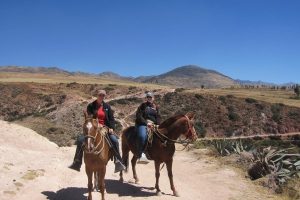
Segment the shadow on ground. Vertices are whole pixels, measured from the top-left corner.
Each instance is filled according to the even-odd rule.
[[[46,197],[47,195],[47,199],[52,200],[86,200],[86,196],[83,195],[88,192],[87,188],[81,188],[71,187],[67,187],[69,188],[64,188],[57,191],[58,192],[48,191],[44,191],[41,193],[45,195]]]
[[[154,188],[153,187],[147,188],[149,187],[144,187],[136,185],[133,185],[129,183],[123,182],[123,183],[117,180],[106,179],[105,181],[106,185],[106,192],[109,193],[114,193],[119,195],[117,196],[123,196],[142,197],[147,197],[154,196],[156,195],[155,191],[151,192],[147,191],[144,190],[154,190]]]
[[[105,181],[106,185],[106,193],[111,194],[118,194],[118,196],[123,196],[142,197],[146,197],[155,196],[155,188],[151,187],[142,187],[130,184],[125,182],[123,183],[117,180],[106,179]],[[46,196],[48,200],[85,200],[88,191],[87,188],[86,188],[67,187],[69,188],[64,188],[57,191],[56,192],[52,191],[43,191],[42,194]],[[153,190],[153,192],[145,191],[146,190]]]

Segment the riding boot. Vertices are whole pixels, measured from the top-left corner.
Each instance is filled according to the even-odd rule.
[[[122,161],[122,160],[119,149],[118,147],[114,145],[113,149],[114,147],[113,153],[114,151],[114,156],[115,160],[114,158],[115,169],[114,173],[115,173],[125,170],[126,168]]]
[[[122,162],[122,160],[119,148],[119,143],[117,137],[114,135],[113,134],[109,135],[109,136],[112,146],[113,153],[115,166],[115,173],[118,172],[119,172],[126,169],[125,165]]]
[[[81,171],[80,170],[82,164],[83,152],[83,141],[81,137],[79,137],[77,141],[77,145],[75,155],[73,161],[73,162],[69,167],[69,168],[77,171]]]

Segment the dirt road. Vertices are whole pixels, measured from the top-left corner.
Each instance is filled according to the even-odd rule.
[[[8,199],[13,200],[25,199],[40,200],[48,199],[53,200],[81,200],[86,199],[87,187],[87,179],[83,167],[81,172],[76,172],[66,168],[72,161],[74,151],[75,147],[62,148],[58,148],[56,144],[50,142],[30,129],[21,126],[0,121],[0,199],[4,200]],[[163,193],[163,196],[156,196],[155,191],[153,187],[155,182],[154,171],[154,165],[152,162],[147,165],[138,165],[137,172],[141,181],[140,185],[131,183],[132,173],[125,174],[125,182],[121,184],[118,180],[118,174],[113,173],[113,164],[111,161],[107,167],[106,182],[106,199],[110,200],[121,199],[154,199],[167,200],[171,199],[198,200],[207,200],[272,199],[276,199],[276,197],[268,193],[259,186],[254,185],[252,182],[244,178],[242,174],[227,166],[219,166],[218,162],[200,152],[195,151],[189,152],[182,152],[178,151],[175,155],[174,167],[174,175],[175,185],[181,197],[174,197],[169,187],[169,182],[165,167],[161,172],[160,186]],[[100,194],[94,191],[93,195],[94,199],[100,199]]]

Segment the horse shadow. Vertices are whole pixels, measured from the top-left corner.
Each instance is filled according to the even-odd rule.
[[[151,187],[145,187],[133,185],[128,183],[124,182],[123,183],[117,180],[107,179],[105,180],[106,188],[106,192],[109,194],[118,194],[118,196],[122,196],[141,197],[147,197],[156,196],[155,192],[144,191],[146,190],[155,190],[155,188]],[[46,191],[40,192],[44,195],[50,200],[66,200],[70,199],[75,200],[86,200],[87,197],[84,195],[88,193],[88,188],[67,187],[69,188],[64,188],[57,191],[56,192],[52,191]]]
[[[40,192],[44,195],[47,196],[47,199],[52,200],[66,200],[70,199],[75,200],[86,200],[86,196],[83,195],[88,192],[88,189],[86,188],[68,187],[69,188],[64,188],[59,190],[55,192],[53,191],[46,191]]]
[[[145,190],[155,190],[155,188],[153,187],[145,187],[141,186],[133,185],[129,183],[123,182],[118,181],[118,180],[107,179],[105,180],[106,188],[106,192],[109,193],[114,193],[119,195],[117,196],[122,196],[141,197],[149,197],[154,196],[157,194],[154,192],[150,192]]]

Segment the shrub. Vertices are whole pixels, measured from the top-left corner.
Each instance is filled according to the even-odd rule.
[[[103,89],[107,92],[115,90],[116,89],[110,86],[108,86]]]
[[[184,88],[177,88],[176,87],[175,92],[181,92],[185,90]]]
[[[198,98],[196,99],[201,100],[205,98],[200,94],[195,94],[195,98]]]
[[[222,103],[226,103],[226,97],[224,96],[219,96],[219,98],[218,98]]]
[[[281,104],[273,104],[271,107],[272,115],[273,113],[272,118],[273,120],[278,123],[280,122],[282,118],[281,114],[281,110],[283,105]]]
[[[246,102],[251,104],[252,103],[257,103],[257,100],[252,98],[246,98],[245,100]]]
[[[237,113],[233,112],[229,112],[228,116],[229,120],[233,121],[237,121],[239,119],[239,115]]]
[[[129,90],[133,90],[137,88],[138,87],[132,86],[131,86],[127,89]]]
[[[195,129],[199,137],[200,137],[204,138],[206,136],[206,132],[207,132],[205,128],[201,122],[197,121],[194,126]]]

